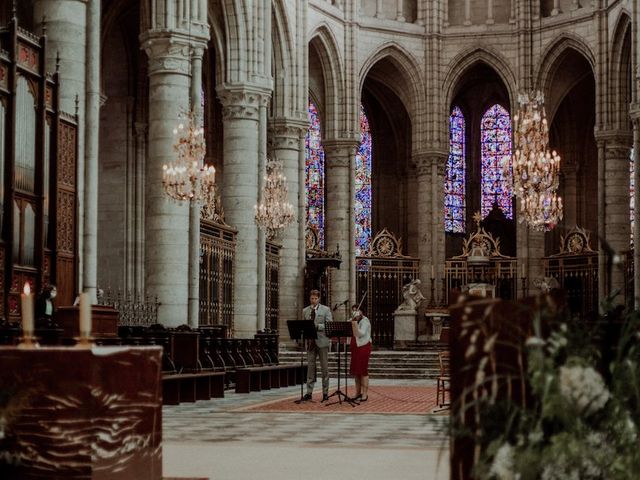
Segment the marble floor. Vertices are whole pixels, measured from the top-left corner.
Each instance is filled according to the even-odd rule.
[[[440,432],[447,417],[443,415],[320,413],[260,413],[237,410],[245,407],[283,398],[299,396],[299,386],[242,395],[227,390],[224,398],[163,408],[163,464],[165,477],[200,477],[215,480],[264,480],[363,478],[367,480],[448,480],[448,446],[446,437]],[[377,385],[432,385],[429,381],[396,380],[372,381],[370,389],[374,391]]]

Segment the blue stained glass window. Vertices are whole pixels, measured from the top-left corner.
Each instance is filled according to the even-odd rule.
[[[453,233],[464,233],[465,229],[465,123],[464,115],[458,106],[454,107],[450,116],[450,150],[446,168],[446,174],[444,190],[444,207],[445,231]]]
[[[355,160],[355,242],[356,256],[366,255],[369,249],[371,240],[371,203],[372,199],[371,184],[372,148],[372,141],[369,122],[362,105],[360,106],[360,122],[361,138],[360,145]]]
[[[481,212],[482,218],[487,217],[495,202],[507,218],[513,219],[511,168],[511,121],[509,113],[501,106],[497,104],[488,109],[483,115],[481,123]],[[505,175],[503,165],[509,165],[509,174]]]
[[[306,135],[305,162],[305,202],[306,222],[314,226],[318,229],[320,244],[320,248],[324,248],[325,195],[324,181],[325,169],[324,149],[322,145],[321,136],[320,119],[318,111],[315,105],[310,100],[308,108],[310,125]]]

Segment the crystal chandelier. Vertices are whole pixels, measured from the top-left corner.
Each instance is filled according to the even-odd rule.
[[[563,210],[562,199],[558,196],[556,192],[551,193],[548,191],[538,193],[531,191],[520,198],[520,210],[521,216],[525,218],[530,227],[534,230],[541,231],[551,231],[563,217]]]
[[[173,132],[177,137],[174,146],[178,158],[175,163],[163,165],[163,187],[167,195],[177,201],[190,201],[208,204],[213,203],[215,196],[215,167],[204,165],[204,159],[206,152],[206,145],[204,135],[204,129],[196,123],[196,115],[192,110],[182,115],[186,121],[186,125],[181,122]]]
[[[514,126],[514,143],[515,151],[512,157],[512,167],[513,189],[514,194],[520,201],[520,221],[526,221],[534,230],[551,230],[562,218],[562,202],[556,192],[559,185],[560,157],[555,151],[548,151],[549,134],[544,105],[544,98],[541,92],[530,93],[521,93],[518,97],[519,109],[513,118]]]
[[[259,228],[266,232],[268,240],[272,240],[295,219],[294,208],[292,204],[288,202],[288,190],[286,184],[286,178],[283,174],[283,168],[281,162],[271,160],[267,160],[265,183],[262,192],[262,198],[259,204],[255,206],[255,221]]]

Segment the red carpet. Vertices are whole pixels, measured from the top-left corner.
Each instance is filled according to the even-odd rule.
[[[326,405],[337,400],[337,396],[330,397],[329,402],[321,403],[322,393],[314,393],[312,401],[308,401],[297,404],[293,402],[299,399],[299,395],[280,400],[276,400],[234,410],[235,411],[268,412],[288,412],[341,413],[345,412],[360,413],[420,414],[431,413],[436,409],[436,387],[400,386],[370,386],[368,400],[354,407],[345,402]],[[349,392],[350,396],[354,393],[355,389],[350,385]]]

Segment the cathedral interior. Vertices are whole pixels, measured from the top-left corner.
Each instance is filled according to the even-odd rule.
[[[636,211],[636,154],[640,149],[640,102],[638,98],[638,0],[1,0],[0,5],[0,309],[0,355],[8,373],[65,362],[62,350],[87,334],[98,346],[131,346],[129,362],[140,362],[139,378],[123,373],[122,384],[155,389],[140,371],[158,372],[165,404],[174,399],[179,406],[155,409],[152,417],[164,423],[164,433],[155,431],[146,453],[124,465],[121,476],[99,476],[101,466],[85,477],[70,468],[63,478],[162,478],[161,436],[165,435],[164,475],[188,476],[179,468],[182,436],[176,435],[183,415],[196,418],[204,412],[184,407],[185,390],[207,382],[207,399],[242,384],[240,371],[229,374],[229,365],[298,362],[290,321],[301,319],[311,291],[317,289],[336,320],[350,320],[350,306],[355,303],[370,319],[374,355],[440,354],[449,344],[449,309],[463,293],[515,302],[551,289],[562,289],[571,313],[586,320],[600,315],[604,298],[630,310],[638,306],[640,283],[634,241],[640,234]],[[53,301],[53,310],[35,311],[35,335],[42,347],[34,358],[16,346],[24,337],[28,295]],[[427,457],[396,451],[405,478],[425,478],[418,473],[437,464],[435,450],[419,442]],[[14,478],[56,478],[46,460]],[[294,395],[303,381],[303,370],[282,373]],[[82,297],[87,299],[94,323],[83,332],[82,311]],[[90,357],[78,359],[89,371],[73,370],[78,378],[95,378]],[[95,367],[107,378],[119,373],[100,358]],[[152,360],[135,349],[164,346]],[[390,469],[369,472],[370,478],[394,478]],[[247,478],[236,463],[227,478]],[[16,380],[0,374],[0,392]],[[409,284],[419,286],[422,299],[408,293]],[[272,470],[267,478],[288,478],[284,471]],[[371,455],[364,446],[357,461],[367,462]],[[194,375],[187,388],[178,375]],[[54,284],[58,295],[45,297]]]

